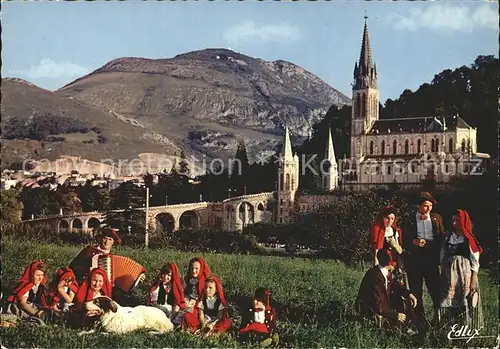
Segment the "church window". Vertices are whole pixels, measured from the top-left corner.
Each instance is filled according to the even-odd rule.
[[[472,140],[468,139],[467,144],[467,151],[470,152],[472,151],[471,141]]]
[[[264,211],[264,205],[261,203],[259,203],[257,207],[258,211]]]
[[[370,155],[373,155],[374,149],[374,142],[372,141],[370,141],[370,150],[369,148]]]
[[[464,152],[465,152],[466,142],[464,138],[461,143],[461,151]]]
[[[408,154],[409,152],[409,140],[406,140],[405,143],[405,154]]]
[[[421,141],[422,140],[418,139],[417,144],[417,153],[421,153]]]
[[[368,100],[368,96],[365,94],[363,94],[363,101],[362,105],[363,113],[363,117],[366,118],[367,116],[367,110]]]
[[[397,154],[397,140],[394,140],[393,143],[393,154]]]
[[[415,174],[417,170],[417,168],[416,164],[412,164],[411,166],[411,170],[413,174]]]
[[[381,147],[381,155],[385,155],[385,140],[382,140]]]
[[[280,184],[279,186],[280,190],[283,190],[284,186],[284,181],[283,176],[284,176],[282,172],[280,175]]]
[[[448,151],[449,153],[453,153],[453,138],[450,138],[449,140],[449,144]]]
[[[290,190],[290,174],[287,173],[286,175],[285,190]]]
[[[439,150],[439,140],[437,139],[435,139],[435,152],[438,152]]]
[[[387,174],[390,175],[391,175],[391,171],[392,171],[391,165],[388,165],[387,168]]]
[[[357,115],[355,116],[359,117],[363,117],[362,112],[362,99],[360,94],[358,94],[357,97]]]

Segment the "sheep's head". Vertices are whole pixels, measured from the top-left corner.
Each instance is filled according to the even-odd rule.
[[[117,312],[118,308],[118,304],[110,298],[105,296],[101,296],[94,299],[93,302],[97,305],[102,309],[104,313],[111,311],[112,312]]]

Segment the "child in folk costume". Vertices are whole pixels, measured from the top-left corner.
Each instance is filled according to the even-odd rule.
[[[48,306],[45,294],[47,266],[42,260],[36,260],[26,267],[13,292],[7,299],[8,303],[7,313],[16,315],[22,319],[33,319],[31,318],[43,319],[48,311]]]
[[[377,253],[379,249],[389,249],[396,263],[401,264],[401,260],[400,256],[403,252],[402,245],[402,230],[397,226],[396,211],[394,206],[389,205],[383,208],[379,213],[373,222],[371,234],[371,244],[374,251],[374,266],[378,266]]]
[[[85,281],[80,287],[75,297],[74,301],[75,305],[73,311],[73,319],[84,325],[89,325],[99,318],[101,314],[101,309],[93,300],[98,297],[103,296],[111,297],[112,288],[106,273],[103,269],[97,268],[92,270]]]
[[[265,346],[272,344],[277,344],[279,340],[279,335],[275,332],[276,324],[276,312],[271,303],[271,291],[266,288],[260,287],[256,289],[253,300],[253,307],[249,309],[247,313],[243,315],[242,325],[243,325],[239,332],[240,336],[245,339],[251,335],[255,335],[258,339],[267,338],[261,343]]]
[[[76,278],[73,271],[69,268],[61,268],[56,271],[55,276],[49,287],[49,302],[56,314],[59,314],[68,312],[70,306],[73,305],[73,300],[75,296],[78,291],[78,283],[76,282]]]
[[[227,331],[230,327],[232,322],[228,314],[228,305],[223,292],[222,286],[219,279],[213,275],[205,280],[205,288],[198,299],[195,305],[194,312],[185,314],[184,323],[184,328],[195,333],[204,333],[204,336],[209,336],[215,333],[219,333]]]
[[[161,268],[159,273],[153,282],[150,289],[147,302],[148,305],[156,306],[164,311],[169,317],[174,318],[180,311],[186,307],[184,296],[184,292],[177,265],[173,263],[168,263]]]
[[[482,309],[479,294],[478,274],[479,268],[479,259],[480,255],[483,251],[472,231],[472,227],[469,214],[464,210],[457,210],[452,218],[452,222],[454,231],[444,239],[440,257],[443,273],[444,285],[440,305],[438,309],[438,320],[441,326],[447,329],[450,324],[468,325],[471,329],[480,329],[483,325],[483,320]]]
[[[199,297],[202,294],[205,287],[205,281],[210,275],[210,270],[207,264],[202,257],[196,257],[191,259],[189,263],[188,270],[184,279],[184,293],[186,305],[189,311],[191,311]]]

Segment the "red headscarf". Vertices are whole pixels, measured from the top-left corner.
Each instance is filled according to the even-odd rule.
[[[229,328],[231,324],[231,320],[230,319],[227,311],[228,309],[228,305],[226,299],[224,295],[223,289],[219,278],[211,274],[204,282],[210,281],[214,281],[216,285],[216,292],[219,299],[222,305],[224,305],[223,313],[223,317],[218,325],[219,327],[224,328]],[[195,305],[195,309],[198,309],[198,304],[207,298],[206,292],[206,288],[204,287],[202,292],[199,297]]]
[[[170,269],[172,274],[171,276],[172,288],[174,300],[174,305],[179,305],[180,308],[183,309],[187,306],[185,304],[184,291],[183,286],[180,278],[180,274],[177,265],[174,263],[168,263],[167,265]],[[151,293],[156,290],[159,286],[161,282],[160,280],[161,276],[161,270],[153,282],[148,295],[148,304],[151,304]]]
[[[28,265],[25,269],[21,277],[18,282],[18,284],[11,295],[7,298],[8,302],[13,302],[20,301],[25,294],[30,291],[33,286],[35,286],[34,279],[34,275],[40,265],[45,263],[41,260],[35,260]],[[45,273],[40,285],[44,288],[46,281],[46,276]],[[46,301],[44,296],[42,296],[42,304],[40,305],[46,306]]]
[[[396,218],[391,226],[396,234],[396,231],[399,235],[398,240],[400,245],[402,245],[402,231],[397,225],[397,218],[396,214],[395,207],[390,205],[383,208],[379,213],[373,222],[371,233],[371,245],[373,249],[379,249],[383,248],[385,231],[384,217],[386,217],[390,214],[395,214]]]
[[[189,264],[188,271],[185,277],[186,284],[189,284],[189,281],[191,277],[191,267],[194,262],[199,262],[200,264],[200,269],[198,277],[198,294],[200,295],[204,292],[205,284],[205,280],[210,276],[211,272],[207,264],[203,258],[199,257],[195,257],[190,260]]]
[[[458,209],[457,211],[460,219],[460,223],[461,229],[465,238],[469,241],[469,245],[473,253],[479,252],[481,254],[483,251],[482,247],[479,244],[475,236],[472,232],[472,229],[470,217],[468,213],[464,210]]]
[[[94,297],[93,291],[91,287],[91,282],[94,275],[101,275],[103,278],[103,285],[100,291],[101,295],[111,297],[112,290],[112,286],[109,281],[106,273],[103,269],[95,268],[89,274],[87,278],[84,282],[79,289],[75,297],[75,309],[79,310],[83,309],[85,303],[91,301]]]
[[[69,285],[70,290],[76,295],[78,291],[78,284],[76,280],[75,274],[71,268],[65,268],[61,268],[56,271],[55,276],[51,284],[49,291],[49,295],[52,300],[53,304],[60,302],[61,297],[58,292],[58,286],[60,281],[67,279],[72,279],[72,281]]]

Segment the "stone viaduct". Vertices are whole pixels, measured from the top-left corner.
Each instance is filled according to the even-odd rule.
[[[168,232],[184,229],[194,229],[203,228],[228,231],[242,230],[246,226],[260,222],[269,223],[275,221],[274,207],[275,203],[272,192],[228,198],[221,202],[201,202],[149,207],[148,226],[150,232],[160,228]],[[92,234],[94,230],[102,225],[106,215],[101,212],[84,212],[71,214],[56,215],[28,220],[22,222],[29,225],[40,224],[48,225],[58,232],[64,231],[81,232]],[[137,210],[146,211],[144,207]]]

